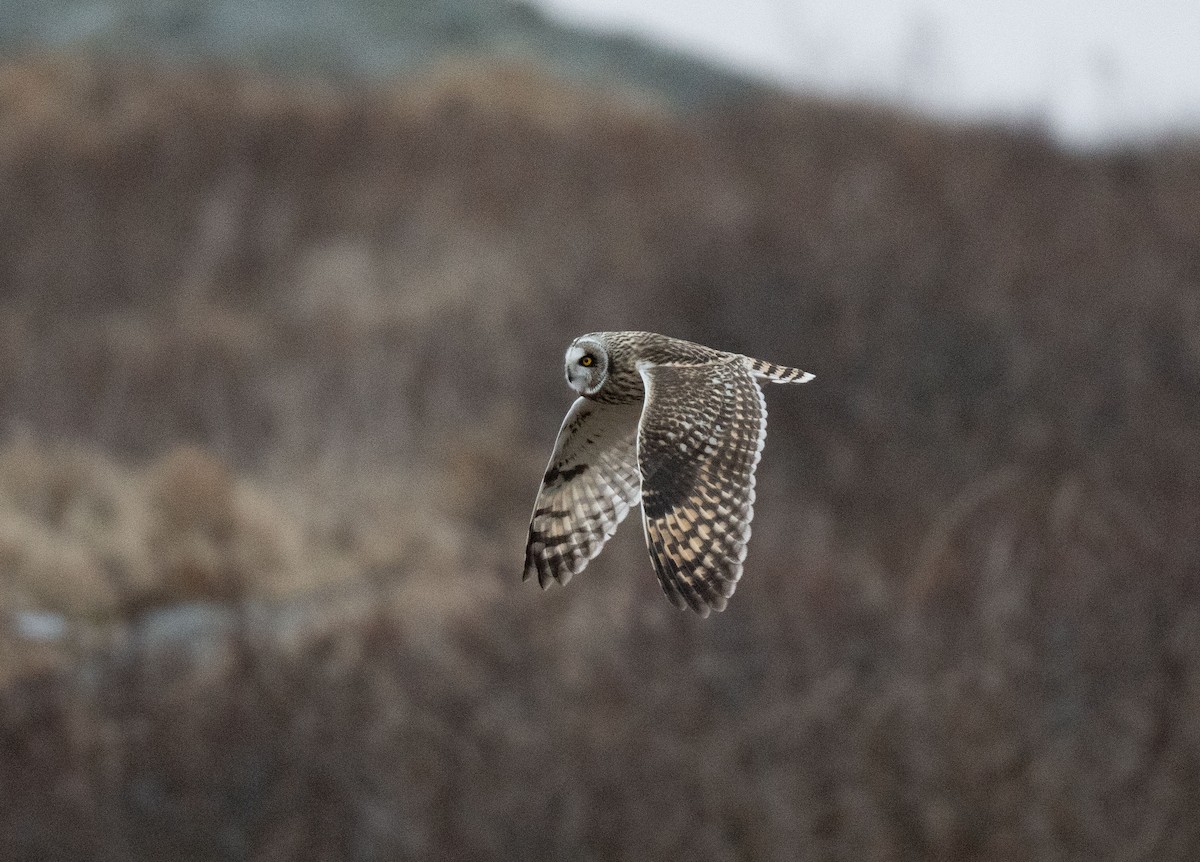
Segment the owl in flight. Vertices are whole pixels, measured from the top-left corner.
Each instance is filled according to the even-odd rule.
[[[705,618],[711,610],[724,610],[742,572],[753,514],[755,472],[765,441],[767,412],[758,379],[781,383],[804,383],[814,379],[811,373],[649,332],[598,332],[576,338],[564,356],[567,382],[579,395],[564,419],[532,513],[523,579],[536,576],[543,589],[553,580],[565,584],[597,555],[633,506],[640,501],[646,542],[660,584],[670,601],[681,609],[688,607]]]

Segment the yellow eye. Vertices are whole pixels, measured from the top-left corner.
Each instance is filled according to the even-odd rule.
[[[594,358],[590,355],[584,355],[579,361],[582,366],[587,367],[591,367],[594,363]]]

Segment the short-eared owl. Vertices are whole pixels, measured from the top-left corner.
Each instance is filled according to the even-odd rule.
[[[724,610],[742,572],[753,513],[755,476],[766,434],[766,407],[756,378],[782,383],[804,383],[814,378],[810,373],[648,332],[599,332],[577,337],[565,354],[567,383],[580,394],[564,420],[533,511],[525,560],[524,580],[536,576],[544,589],[553,579],[565,584],[597,555],[632,507],[641,502],[645,538],[661,586],[673,604],[707,616],[711,610]]]

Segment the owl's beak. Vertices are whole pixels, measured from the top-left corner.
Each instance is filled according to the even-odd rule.
[[[569,386],[578,393],[582,394],[587,387],[588,383],[588,375],[585,369],[584,369],[576,363],[569,363],[566,368],[566,376]]]

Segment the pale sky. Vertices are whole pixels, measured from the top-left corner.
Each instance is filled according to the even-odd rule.
[[[1200,136],[1200,0],[847,0],[536,0],[537,5],[562,21],[619,33],[634,33],[806,91],[911,105],[940,117],[1006,119],[1042,124],[1065,142],[1085,146],[1187,133]]]

